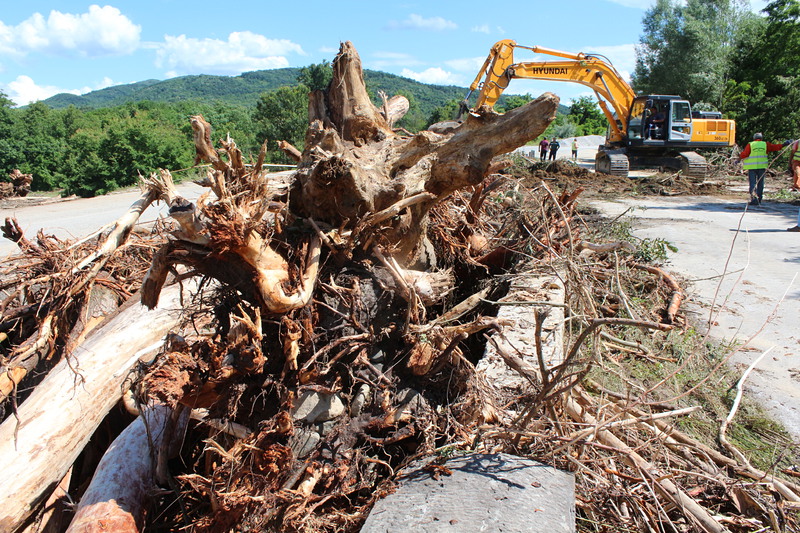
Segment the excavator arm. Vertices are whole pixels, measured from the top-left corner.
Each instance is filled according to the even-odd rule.
[[[611,127],[611,133],[608,139],[611,143],[622,141],[627,133],[628,116],[635,94],[631,87],[622,78],[612,65],[595,55],[580,53],[570,53],[537,46],[530,47],[518,45],[514,40],[501,40],[494,45],[478,74],[470,87],[470,93],[479,90],[475,109],[484,105],[493,107],[512,79],[533,79],[579,83],[592,89],[597,97],[599,104]],[[549,61],[514,62],[514,48],[522,48],[537,53],[555,56],[564,59]]]

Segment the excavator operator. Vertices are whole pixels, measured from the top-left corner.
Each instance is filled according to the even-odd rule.
[[[664,127],[666,119],[666,115],[663,110],[659,111],[656,107],[652,107],[648,112],[649,115],[645,122],[645,139],[663,139],[665,131]]]

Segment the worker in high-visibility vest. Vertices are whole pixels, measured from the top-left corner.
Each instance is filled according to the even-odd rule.
[[[791,143],[790,167],[793,181],[792,190],[796,191],[800,190],[800,140],[796,140]]]
[[[743,166],[744,170],[748,171],[749,182],[750,206],[757,206],[761,204],[763,196],[764,182],[764,177],[769,164],[767,153],[781,150],[784,145],[764,142],[762,133],[755,133],[752,140],[739,155],[743,162]]]

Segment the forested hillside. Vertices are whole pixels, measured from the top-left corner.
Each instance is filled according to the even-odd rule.
[[[54,109],[66,108],[71,105],[83,109],[96,109],[146,101],[171,103],[195,100],[209,102],[254,107],[263,93],[287,86],[296,85],[302,68],[284,68],[249,72],[236,76],[222,76],[204,75],[184,76],[163,80],[150,80],[93,91],[80,96],[63,93],[44,100],[45,104]],[[384,72],[365,70],[365,79],[369,87],[382,90],[389,94],[409,94],[414,96],[422,113],[428,115],[436,108],[450,100],[463,98],[468,89],[455,86],[430,85]]]

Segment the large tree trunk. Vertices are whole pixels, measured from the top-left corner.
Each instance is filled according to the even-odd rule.
[[[352,44],[345,42],[333,64],[333,79],[327,90],[312,92],[306,144],[292,197],[292,210],[300,215],[326,222],[334,227],[351,227],[369,233],[375,241],[396,250],[395,255],[401,264],[410,264],[419,259],[421,238],[429,209],[453,191],[481,183],[494,157],[509,152],[533,139],[546,129],[555,116],[559,99],[549,92],[526,105],[501,115],[487,109],[468,115],[466,121],[450,133],[445,134],[423,131],[412,137],[400,137],[393,132],[381,112],[371,101],[364,85],[360,59]],[[364,219],[402,201],[417,197],[419,201],[402,210],[390,221]],[[377,229],[380,236],[372,234]]]
[[[100,327],[84,342],[63,359],[36,388],[29,398],[21,405],[15,417],[8,418],[0,427],[0,470],[4,475],[3,488],[0,492],[0,532],[15,531],[35,509],[36,503],[46,496],[62,478],[84,448],[97,427],[123,393],[122,385],[143,351],[151,351],[180,320],[183,297],[188,297],[177,284],[165,289],[159,308],[151,312],[137,303],[122,311],[105,325]]]
[[[182,431],[172,431],[170,421],[174,420],[172,408],[157,404],[148,408],[116,438],[104,455],[97,468],[90,484],[83,496],[66,533],[99,533],[109,531],[120,533],[138,533],[143,520],[148,495],[155,486],[154,477],[161,450],[169,448],[170,440],[181,439]],[[186,424],[180,424],[184,430]]]

